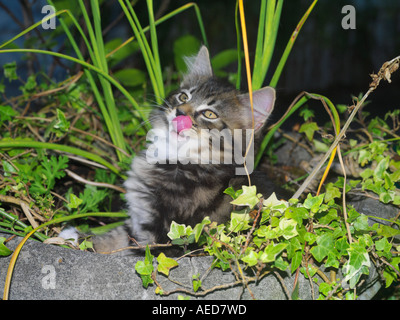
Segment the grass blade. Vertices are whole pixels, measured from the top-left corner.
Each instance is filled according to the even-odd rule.
[[[288,57],[294,44],[301,29],[316,4],[318,0],[314,0],[301,19],[292,34],[289,40],[282,56],[280,60],[273,76],[271,80],[269,85],[275,88],[285,65]]]

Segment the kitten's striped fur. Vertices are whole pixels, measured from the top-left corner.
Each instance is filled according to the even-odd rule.
[[[231,164],[170,164],[168,160],[174,156],[167,154],[167,164],[149,164],[148,154],[144,151],[134,158],[125,184],[129,218],[125,226],[116,229],[105,236],[97,237],[94,242],[95,248],[99,253],[130,245],[128,234],[141,244],[164,243],[168,241],[167,233],[173,220],[180,224],[194,225],[202,220],[205,216],[209,216],[212,221],[223,222],[228,219],[232,208],[230,204],[231,198],[222,192],[231,184],[238,188],[247,183],[247,176],[235,176],[235,163]],[[185,134],[195,136],[203,129],[252,129],[252,115],[247,94],[241,94],[230,85],[223,82],[213,76],[207,48],[202,47],[196,57],[187,60],[188,70],[179,89],[168,97],[163,108],[155,109],[150,118],[153,128],[169,133],[172,119],[179,115],[189,115],[193,123],[192,128]],[[275,93],[272,88],[266,87],[254,93],[254,105],[255,127],[258,133],[274,107]],[[268,196],[273,190],[272,184],[253,173],[252,180],[253,184],[258,184],[257,189]],[[207,136],[202,148],[210,147]],[[155,144],[163,145],[168,141],[158,140]],[[218,117],[209,119],[204,114]]]

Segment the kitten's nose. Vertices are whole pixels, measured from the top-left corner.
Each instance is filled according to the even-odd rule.
[[[181,115],[184,116],[186,115],[186,113],[180,109],[178,108],[176,108],[176,117],[181,116]]]

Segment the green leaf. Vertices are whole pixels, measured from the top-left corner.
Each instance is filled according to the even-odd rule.
[[[318,212],[315,216],[315,218],[318,219],[319,223],[324,225],[328,225],[331,221],[339,219],[338,214],[336,209],[332,208],[328,210],[330,211],[326,211]]]
[[[379,228],[377,229],[377,233],[380,237],[381,236],[389,238],[395,236],[400,235],[400,230],[396,229],[393,228],[385,225],[379,225]]]
[[[166,275],[167,276],[169,276],[169,270],[177,266],[178,266],[178,262],[171,258],[166,257],[164,253],[160,253],[158,257],[157,258],[158,265],[157,268],[158,272],[160,272]]]
[[[211,62],[212,68],[216,76],[223,76],[223,74],[219,74],[221,69],[235,62],[237,62],[238,56],[237,50],[235,49],[228,49],[219,53],[211,59]]]
[[[187,226],[183,224],[178,224],[174,221],[172,221],[170,228],[170,230],[167,235],[171,240],[178,239],[184,236],[190,236],[193,232],[193,228],[192,230],[191,226]]]
[[[282,218],[279,223],[279,227],[282,232],[282,236],[287,240],[296,236],[298,233],[296,229],[297,223],[294,219],[288,219]]]
[[[6,78],[10,81],[18,79],[18,77],[16,71],[16,63],[15,61],[13,62],[4,64],[3,69],[4,67],[4,74],[5,78]]]
[[[290,264],[281,257],[283,256],[278,256],[275,260],[273,264],[273,266],[283,271],[286,271],[289,265]]]
[[[314,213],[318,212],[320,208],[324,198],[324,194],[320,194],[320,195],[314,197],[309,193],[307,196],[306,200],[304,202],[304,207],[311,210]]]
[[[251,250],[247,255],[240,259],[244,262],[249,266],[253,266],[257,264],[258,262],[258,254],[253,250]]]
[[[239,197],[232,201],[231,200],[231,204],[237,205],[240,206],[247,206],[251,208],[251,209],[260,201],[257,195],[257,193],[256,186],[248,186],[242,185],[243,192]]]
[[[303,219],[308,219],[309,217],[309,213],[307,209],[303,207],[288,207],[290,208],[286,209],[284,216],[287,218],[291,218],[297,222],[297,224],[301,225],[303,223]]]
[[[304,121],[306,121],[310,118],[314,117],[315,114],[313,110],[309,109],[306,105],[300,110],[299,115],[304,118]]]
[[[378,163],[374,171],[374,177],[377,179],[381,179],[385,178],[383,176],[384,172],[388,169],[390,160],[390,157],[385,157]]]
[[[57,107],[57,121],[55,125],[54,124],[54,128],[60,130],[62,134],[68,131],[70,126],[70,122],[66,120],[65,114],[59,109]],[[61,136],[61,134],[56,136]]]
[[[88,249],[93,249],[93,242],[86,239],[84,239],[79,245],[80,250],[84,251]]]
[[[135,269],[137,273],[141,276],[142,282],[144,287],[147,288],[149,284],[155,283],[151,276],[154,269],[153,264],[153,260],[154,256],[150,254],[150,250],[148,246],[146,246],[145,255],[145,260],[143,261],[138,261],[135,265]]]
[[[13,173],[17,173],[18,172],[14,166],[9,162],[5,160],[2,160],[2,164],[4,171],[4,176],[8,177],[12,175]]]
[[[302,259],[302,252],[300,251],[296,251],[293,256],[291,262],[291,273],[295,272],[300,265],[301,265]]]
[[[37,88],[37,84],[35,75],[30,75],[32,76],[29,76],[25,84],[24,85],[19,87],[19,88],[23,93],[25,95],[31,94]]]
[[[195,236],[195,242],[199,242],[198,241],[201,235],[205,225],[207,225],[211,223],[209,217],[205,217],[201,223],[196,224],[196,225],[193,230],[193,232]]]
[[[8,106],[0,106],[0,125],[6,121],[9,121],[19,114],[16,110],[14,110],[11,106],[7,105]]]
[[[178,71],[184,73],[187,71],[187,66],[184,60],[184,57],[188,57],[196,55],[199,49],[201,44],[199,40],[193,36],[187,35],[177,39],[174,43],[173,46],[175,65]]]
[[[317,241],[317,246],[312,247],[310,251],[314,257],[318,262],[322,262],[322,261],[328,254],[332,252],[334,248],[332,235],[328,233],[325,233],[318,237],[316,243]]]
[[[0,237],[0,256],[9,256],[12,252],[11,250],[7,248],[4,244],[4,241],[7,239],[3,237]]]
[[[69,195],[69,203],[67,205],[68,208],[74,209],[78,208],[83,201],[83,200],[79,198],[72,193],[70,194]]]
[[[249,214],[245,213],[240,213],[232,212],[231,215],[230,224],[228,228],[230,232],[238,232],[246,230],[251,228],[249,224],[250,218]]]
[[[199,274],[195,275],[193,275],[192,278],[192,284],[194,292],[197,292],[201,287],[202,283],[200,279],[199,278]]]
[[[364,215],[359,215],[361,216],[357,217],[353,225],[354,225],[354,228],[358,231],[367,231],[370,229],[368,223],[368,217]]]
[[[302,124],[299,130],[300,134],[304,132],[309,140],[311,141],[313,140],[314,132],[318,130],[319,128],[316,122],[307,122]]]
[[[345,276],[344,280],[349,282],[350,288],[353,289],[357,283],[362,274],[369,274],[370,261],[369,256],[365,247],[356,242],[350,244],[350,246],[348,250],[349,258],[343,267],[343,273]]]
[[[260,257],[259,257],[262,262],[266,263],[275,261],[276,257],[287,247],[287,243],[279,243],[275,245],[272,243],[265,248],[264,252],[261,252]]]
[[[398,281],[398,276],[396,272],[389,266],[386,266],[383,272],[383,275],[386,281],[385,287],[388,288],[393,282],[394,281]],[[400,261],[400,257],[394,257],[391,262],[391,265],[398,271],[400,271],[399,266]]]
[[[326,185],[325,198],[325,202],[327,203],[331,200],[336,198],[340,198],[341,197],[341,193],[339,188],[335,186],[334,185],[333,183],[329,183]]]
[[[388,242],[387,238],[383,237],[383,238],[375,242],[376,250],[380,251],[389,252],[391,251],[392,245]]]
[[[339,254],[338,258],[339,257],[343,255],[347,255],[347,249],[349,248],[349,244],[347,239],[348,238],[344,236],[335,241],[335,248],[338,250]]]
[[[122,84],[127,87],[133,87],[141,85],[145,83],[146,81],[146,74],[142,71],[138,69],[132,68],[126,68],[118,71],[113,74],[114,77]]]

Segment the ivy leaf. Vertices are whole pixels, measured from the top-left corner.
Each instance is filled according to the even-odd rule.
[[[312,141],[313,140],[314,132],[318,130],[319,128],[316,122],[308,122],[307,123],[303,123],[299,130],[300,134],[304,132],[309,140],[310,141]]]
[[[153,260],[154,256],[150,254],[150,250],[148,246],[146,246],[145,255],[145,260],[143,261],[138,261],[135,265],[135,269],[137,273],[141,276],[143,285],[147,289],[148,285],[154,283],[154,281],[151,276],[154,269],[153,264]]]
[[[361,216],[357,217],[354,223],[354,228],[358,231],[367,231],[370,229],[368,223],[368,217],[364,215],[359,215]]]
[[[392,246],[387,240],[387,238],[383,237],[383,238],[375,242],[376,249],[379,251],[389,252],[391,250]]]
[[[377,165],[377,166],[374,171],[374,178],[377,179],[382,180],[384,177],[384,172],[388,169],[390,160],[390,157],[384,157]]]
[[[324,194],[320,194],[320,195],[313,197],[310,193],[307,196],[307,198],[304,202],[304,207],[311,210],[313,213],[317,213],[319,210],[324,198]]]
[[[192,278],[192,284],[194,292],[196,292],[200,289],[202,284],[201,280],[199,280],[199,274],[195,275],[193,275]]]
[[[339,268],[339,262],[337,258],[337,254],[333,252],[337,250],[333,250],[332,252],[329,252],[327,256],[327,259],[325,265],[326,268],[330,267]]]
[[[160,253],[158,257],[157,258],[158,265],[157,268],[158,272],[160,272],[166,275],[167,276],[169,276],[169,270],[177,266],[178,266],[178,262],[171,258],[166,257],[164,253]]]
[[[170,228],[170,230],[167,235],[171,240],[179,239],[180,238],[184,236],[190,236],[193,232],[191,226],[187,226],[183,224],[178,224],[174,221],[172,221]]]
[[[0,256],[9,256],[12,252],[11,250],[7,248],[4,244],[4,241],[7,239],[3,237],[0,237]]]
[[[385,225],[379,225],[379,228],[376,230],[378,235],[389,238],[395,236],[400,235],[400,230],[396,229],[393,228]]]
[[[338,220],[339,219],[338,215],[337,210],[333,208],[328,211],[320,212],[315,215],[315,217],[319,220],[320,224],[327,225],[332,221],[334,220]]]
[[[331,234],[327,233],[325,233],[318,237],[316,243],[317,241],[317,246],[312,247],[310,251],[314,257],[318,262],[321,262],[328,254],[332,252],[334,248],[333,243],[333,238]]]
[[[285,217],[287,218],[291,218],[297,222],[297,224],[301,225],[303,223],[303,219],[308,219],[309,217],[309,213],[307,209],[303,207],[289,207],[285,212]]]
[[[333,183],[329,183],[326,185],[325,198],[325,202],[327,203],[331,200],[336,198],[340,198],[341,197],[341,193],[338,187],[334,186],[334,184]]]
[[[302,252],[300,251],[296,251],[293,256],[292,260],[291,261],[291,273],[295,272],[300,265],[301,265],[302,259]]]
[[[196,225],[193,230],[194,236],[195,234],[195,242],[199,242],[198,241],[204,228],[204,226],[210,224],[211,222],[209,218],[210,217],[205,217],[201,223],[196,224]]]
[[[349,248],[349,244],[347,238],[348,237],[343,236],[343,237],[337,240],[336,240],[335,244],[335,248],[337,249],[339,253],[338,257],[339,257],[346,254],[347,256],[347,249]]]
[[[391,267],[388,266],[384,268],[383,275],[386,281],[385,287],[387,288],[391,285],[393,281],[397,281],[398,277],[396,273]],[[400,271],[399,266],[400,261],[400,257],[394,257],[391,262],[391,265],[398,271]]]
[[[253,266],[257,264],[258,262],[258,254],[253,250],[251,250],[248,254],[241,259],[244,262],[249,266]]]
[[[288,256],[289,261],[294,256],[295,252],[299,250],[302,251],[303,246],[301,244],[298,238],[299,237],[295,237],[291,238],[286,249]]]
[[[243,231],[248,229],[252,227],[248,224],[250,220],[250,215],[246,213],[242,213],[232,212],[231,214],[231,218],[229,228],[230,231],[235,232]]]
[[[243,193],[236,198],[235,200],[231,201],[231,205],[232,204],[240,206],[247,206],[251,208],[252,209],[259,201],[257,194],[256,186],[248,186],[242,185]]]
[[[294,219],[290,219],[282,218],[279,223],[279,227],[282,231],[282,236],[287,240],[296,236],[298,233],[296,229],[297,223]]]
[[[287,243],[279,243],[275,245],[272,243],[270,243],[260,255],[260,260],[265,263],[268,262],[272,262],[276,260],[276,256],[280,254],[287,246]]]
[[[354,242],[355,243],[351,243],[349,248],[347,251],[349,255],[349,259],[343,267],[343,272],[345,276],[344,280],[349,282],[350,288],[353,289],[357,283],[362,274],[369,274],[370,260],[366,248],[358,243]]]

